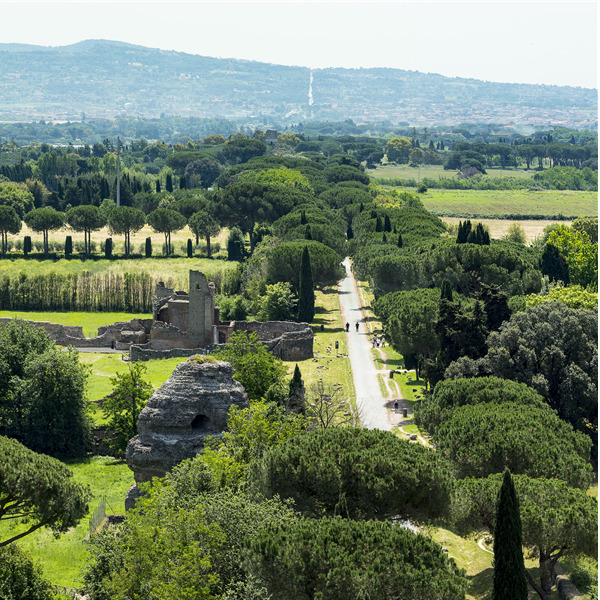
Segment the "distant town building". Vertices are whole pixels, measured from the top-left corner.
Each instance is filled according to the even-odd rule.
[[[272,146],[276,145],[278,138],[278,134],[277,130],[267,130],[265,133],[265,143]]]

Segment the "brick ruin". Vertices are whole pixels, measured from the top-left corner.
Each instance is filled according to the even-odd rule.
[[[259,322],[241,321],[220,322],[219,308],[215,306],[215,287],[202,272],[189,270],[189,292],[166,288],[163,282],[158,283],[153,301],[153,319],[136,319],[126,322],[121,322],[99,328],[97,336],[85,338],[82,326],[67,326],[46,322],[30,322],[44,329],[51,339],[61,345],[82,348],[110,348],[129,352],[131,360],[148,360],[152,358],[185,357],[197,354],[199,350],[210,351],[227,342],[232,333],[238,331],[255,332],[258,337],[275,356],[283,360],[298,361],[313,357],[313,333],[309,324],[284,321]],[[0,319],[1,323],[11,319]]]

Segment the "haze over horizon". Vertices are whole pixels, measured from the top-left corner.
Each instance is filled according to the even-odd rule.
[[[597,2],[319,2],[280,1],[276,2],[100,2],[0,2],[0,19],[5,23],[27,25],[5,28],[0,42],[53,46],[64,46],[90,39],[104,39],[210,57],[234,58],[281,65],[305,66],[311,68],[392,68],[503,83],[525,83],[597,88]]]

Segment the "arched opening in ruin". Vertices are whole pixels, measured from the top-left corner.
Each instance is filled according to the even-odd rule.
[[[192,420],[191,427],[192,431],[196,431],[204,429],[208,427],[209,422],[209,418],[204,415],[198,415]]]

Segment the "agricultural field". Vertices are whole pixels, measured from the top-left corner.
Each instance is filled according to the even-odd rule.
[[[443,165],[423,165],[420,167],[413,167],[406,165],[386,164],[378,166],[374,169],[367,169],[366,173],[370,176],[376,179],[384,179],[393,178],[422,180],[424,178],[432,178],[434,179],[454,177],[458,172],[457,170],[444,170]],[[535,170],[513,169],[490,169],[486,169],[488,176],[493,177],[511,177],[527,179],[532,179],[536,171]]]
[[[431,189],[421,195],[421,199],[426,209],[437,215],[462,217],[479,215],[489,217],[496,215],[552,216],[561,214],[569,217],[574,216],[590,216],[594,217],[598,215],[598,192],[586,191],[558,190],[530,191],[526,190],[458,190]]]
[[[520,220],[514,221],[507,219],[480,219],[478,218],[474,221],[480,222],[488,228],[491,238],[496,239],[501,239],[507,234],[511,224],[516,222],[522,228],[525,233],[527,243],[530,244],[537,238],[541,237],[546,226],[557,223],[570,226],[572,222],[568,221],[544,220]],[[458,226],[459,222],[465,220],[464,218],[452,217],[441,217],[441,220],[451,226]]]

